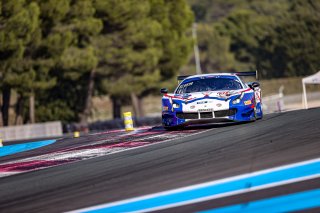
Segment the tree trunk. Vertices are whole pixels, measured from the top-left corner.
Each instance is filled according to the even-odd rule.
[[[80,116],[80,120],[82,124],[87,124],[91,109],[92,105],[92,98],[94,90],[94,87],[95,69],[92,69],[90,73],[88,87],[85,103],[85,106],[83,111]]]
[[[22,125],[23,123],[23,113],[24,97],[21,95],[19,95],[16,105],[15,110],[16,117],[15,118],[15,125]]]
[[[111,96],[111,98],[113,105],[113,117],[114,119],[119,118],[121,118],[121,100],[118,98],[113,96],[112,98]]]
[[[136,94],[132,92],[131,95],[131,99],[133,107],[134,115],[137,117],[142,117],[144,116],[143,103],[143,98],[141,96],[137,96]]]
[[[143,98],[140,96],[138,96],[138,104],[140,117],[144,117],[145,115],[144,111]]]
[[[2,128],[3,124],[2,111],[0,114],[0,125]],[[0,107],[1,105],[0,110],[2,110],[2,95],[1,93],[0,102]]]
[[[2,112],[3,126],[8,126],[9,122],[9,110],[10,104],[11,92],[11,88],[8,86],[4,86],[2,90],[2,105],[1,110]]]
[[[131,92],[131,100],[132,104],[135,117],[140,117],[141,115],[140,116],[139,101],[137,95],[133,92]]]
[[[29,98],[29,121],[31,124],[35,123],[35,97],[33,92],[32,92]]]

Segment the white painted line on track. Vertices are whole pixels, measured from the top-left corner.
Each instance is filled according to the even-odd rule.
[[[15,160],[0,164],[0,167],[9,164],[22,163],[26,163],[39,160],[47,161],[72,160],[69,162],[60,163],[56,165],[52,165],[33,169],[14,172],[8,171],[0,171],[0,178],[3,177],[16,174],[40,170],[51,167],[55,167],[64,164],[70,164],[81,161],[75,158],[82,158],[81,160],[85,160],[98,157],[114,154],[130,150],[142,148],[143,147],[155,145],[160,143],[164,143],[183,138],[195,135],[210,131],[210,129],[206,130],[202,130],[198,132],[185,135],[181,132],[173,135],[172,132],[161,131],[158,133],[165,133],[161,134],[161,138],[164,138],[164,140],[156,141],[138,146],[134,147],[125,147],[103,148],[94,148],[90,149],[76,150],[73,148],[69,148],[64,150],[60,150],[50,153],[27,158],[23,159]],[[135,133],[132,132],[123,134],[116,138],[112,139],[107,142],[110,142],[116,139],[117,140],[132,134],[133,137],[136,134],[142,133],[148,130],[147,128],[135,130]],[[132,139],[135,141],[148,141],[148,139],[155,139],[154,135],[147,135],[140,139]],[[85,147],[89,145],[96,145],[103,144],[103,140],[96,141],[91,144],[82,145],[76,148]],[[170,137],[169,141],[166,137]]]

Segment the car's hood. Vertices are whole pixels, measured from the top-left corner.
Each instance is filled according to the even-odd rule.
[[[244,92],[248,90],[241,89],[239,90],[233,90],[215,91],[198,92],[194,93],[178,94],[166,94],[165,97],[168,97],[174,99],[172,100],[177,100],[190,101],[198,99],[207,98],[223,99],[223,100],[231,98],[231,97],[240,95],[243,91]]]

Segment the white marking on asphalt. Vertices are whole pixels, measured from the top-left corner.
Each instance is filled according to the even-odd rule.
[[[15,172],[3,172],[5,171],[0,172],[0,177],[8,176],[10,175],[40,170],[51,167],[55,167],[64,164],[80,161],[75,158],[82,158],[81,160],[91,159],[92,158],[104,156],[118,153],[129,150],[138,149],[143,147],[155,145],[159,143],[163,143],[170,142],[174,140],[203,133],[211,130],[210,129],[199,132],[193,133],[187,135],[183,134],[178,134],[172,135],[171,132],[165,133],[161,135],[163,138],[170,137],[169,141],[165,139],[162,141],[157,141],[147,144],[135,147],[123,147],[101,148],[96,148],[80,150],[73,150],[74,148],[58,151],[51,153],[23,159],[11,161],[1,164],[0,165],[4,165],[17,163],[28,162],[36,160],[44,160],[48,161],[63,160],[71,160],[68,162],[62,163],[58,165],[53,165],[45,167],[30,169],[30,170]],[[131,133],[126,133],[128,134],[121,135],[116,138],[112,138],[109,140],[104,140],[96,141],[92,144],[88,144],[77,147],[77,148],[84,147],[90,145],[94,145],[103,144],[102,141],[105,141],[109,143],[122,138],[130,134]],[[148,142],[149,137],[145,137],[143,140]],[[131,139],[134,141],[138,141],[138,139]],[[142,133],[145,129],[141,129]]]
[[[4,177],[17,174],[22,173],[20,172],[6,172],[4,173],[0,173],[0,177]]]

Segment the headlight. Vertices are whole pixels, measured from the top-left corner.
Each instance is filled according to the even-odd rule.
[[[181,106],[177,103],[173,103],[173,108],[179,108]]]
[[[244,94],[243,91],[240,96],[239,96],[234,100],[231,102],[234,104],[239,104],[240,103],[242,98],[243,98]]]
[[[231,103],[235,104],[239,104],[241,100],[238,98],[236,99]]]
[[[169,109],[169,107],[167,106],[163,106],[163,111],[168,111]]]

